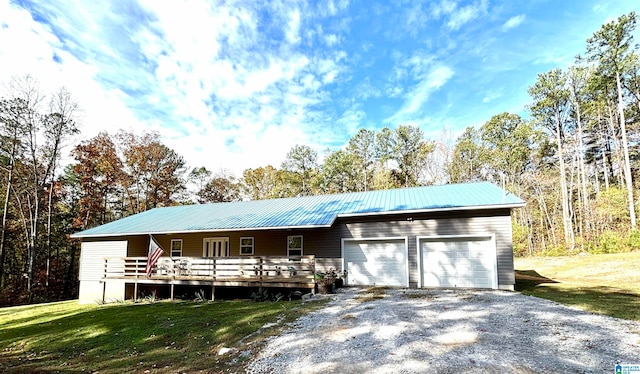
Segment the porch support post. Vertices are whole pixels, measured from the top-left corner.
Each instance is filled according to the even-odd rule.
[[[133,298],[134,302],[138,300],[138,281],[136,277],[136,281],[134,283],[134,293]]]
[[[174,284],[172,281],[170,288],[170,300],[173,301],[174,299]]]
[[[212,292],[211,301],[215,301],[215,286],[212,282],[211,290]]]
[[[102,280],[103,286],[102,299],[102,303],[105,303],[106,286],[106,280],[104,280],[103,282]]]

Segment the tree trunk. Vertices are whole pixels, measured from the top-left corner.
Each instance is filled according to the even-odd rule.
[[[4,267],[6,254],[5,243],[9,204],[11,191],[13,187],[13,180],[15,160],[15,156],[18,144],[17,134],[18,128],[15,127],[10,157],[5,197],[3,207],[2,226],[0,236],[0,289],[3,289],[4,273]]]
[[[622,145],[624,157],[624,170],[626,186],[627,187],[628,203],[631,229],[636,229],[636,218],[633,191],[633,185],[631,171],[627,137],[622,95],[621,85],[619,73],[616,71],[616,79],[618,95],[618,104],[620,124],[622,141]]]
[[[611,137],[615,149],[610,152],[614,153],[615,162],[616,162],[619,169],[623,169],[622,161],[620,154],[620,146],[618,143],[618,139],[616,135],[615,126],[615,121],[614,117],[615,113],[609,107],[609,124],[611,133]],[[622,173],[618,172],[617,177],[619,186],[622,187],[624,183]],[[610,165],[612,178],[616,176],[615,173],[614,162],[610,160],[609,165]]]
[[[9,205],[10,193],[12,188],[13,176],[13,159],[10,165],[3,208],[2,224],[0,236],[0,289],[2,289],[4,285],[4,268],[6,253],[5,244],[6,236],[7,218]]]
[[[569,209],[569,205],[566,180],[566,173],[564,161],[564,155],[561,136],[560,115],[556,110],[555,116],[556,124],[556,138],[558,149],[559,160],[560,178],[561,200],[563,224],[565,243],[570,245],[570,249],[574,250],[574,243],[571,238],[573,231]]]
[[[580,176],[582,191],[583,212],[582,213],[584,228],[588,234],[590,224],[588,218],[590,215],[590,210],[587,186],[588,180],[586,174],[586,169],[584,157],[584,151],[583,132],[581,120],[581,113],[580,102],[576,99],[575,105],[578,130],[578,158],[580,172]]]
[[[46,246],[47,250],[46,267],[46,272],[45,285],[48,290],[49,284],[50,273],[51,255],[51,226],[52,208],[53,186],[53,180],[50,185],[48,200],[47,223],[47,233]]]
[[[609,190],[609,169],[607,163],[607,146],[606,141],[604,137],[600,131],[601,148],[603,164],[603,178],[604,176],[605,189]]]

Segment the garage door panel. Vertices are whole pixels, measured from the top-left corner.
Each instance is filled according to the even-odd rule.
[[[439,287],[454,287],[455,283],[455,277],[439,277],[438,282],[439,283],[437,283]]]
[[[391,240],[368,240],[346,241],[344,245],[344,256],[346,268],[348,272],[347,281],[349,285],[374,285],[407,286],[408,282],[406,245],[404,239],[395,239]]]
[[[419,256],[422,263],[422,287],[460,287],[483,288],[496,288],[496,258],[495,245],[491,237],[462,237],[460,238],[437,238],[421,239]]]
[[[461,273],[461,276],[464,276],[464,274],[468,274],[473,272],[474,271],[474,267],[469,264],[462,264],[455,267],[455,274]]]

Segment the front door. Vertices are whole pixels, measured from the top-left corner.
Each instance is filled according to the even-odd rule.
[[[203,245],[203,257],[225,257],[229,256],[229,239],[226,237],[220,237],[218,238],[205,238]]]

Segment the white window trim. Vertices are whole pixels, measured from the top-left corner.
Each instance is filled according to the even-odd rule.
[[[240,245],[239,254],[242,255],[254,255],[255,253],[255,238],[253,237],[240,237]],[[243,240],[247,240],[245,239],[251,239],[251,245],[243,245]],[[243,253],[243,248],[250,248],[251,252],[249,253]]]
[[[224,241],[225,255],[220,257],[226,257],[230,255],[230,252],[229,237],[207,237],[203,238],[203,247],[202,254],[203,252],[203,257],[214,257],[216,256],[212,256],[212,248],[210,248],[210,252],[207,256],[206,249],[206,244],[208,240],[213,240],[217,241],[219,240]]]
[[[295,237],[299,237],[300,239],[300,246],[299,251],[300,249],[300,254],[299,254],[301,257],[304,253],[303,249],[304,247],[303,239],[303,235],[290,235],[292,236],[287,236],[287,245],[286,243],[287,249],[287,256],[292,256],[290,253],[291,249],[292,251],[292,248],[289,247],[290,239]],[[293,249],[294,250],[298,250],[298,248],[293,248]],[[299,255],[294,255],[294,256],[298,256]]]
[[[183,239],[171,239],[170,251],[171,257],[182,257],[183,255]],[[180,242],[180,254],[176,256],[176,255],[173,254],[173,243],[176,242]]]

